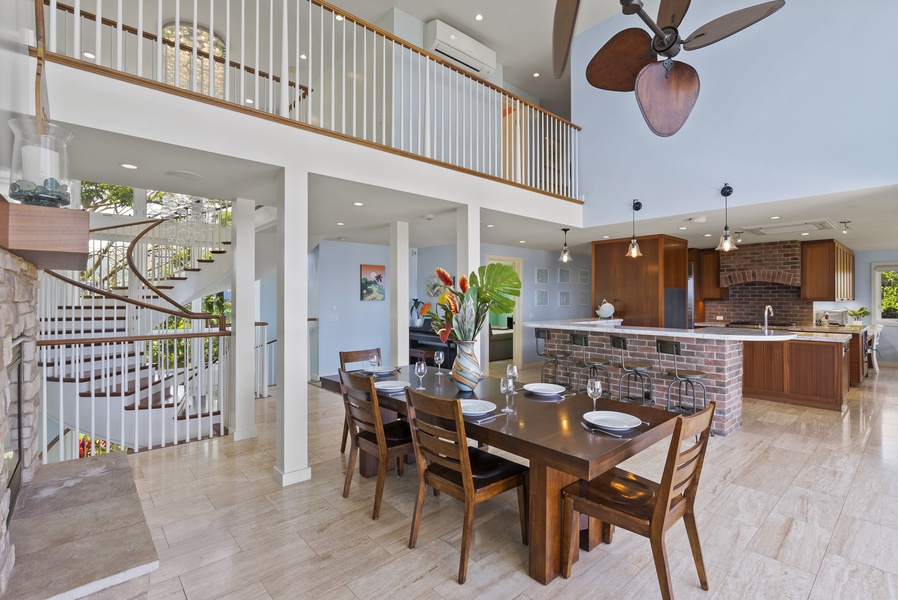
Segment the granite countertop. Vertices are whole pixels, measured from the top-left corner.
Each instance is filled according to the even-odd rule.
[[[839,333],[852,334],[861,333],[869,328],[865,325],[855,326],[827,326],[805,325],[789,327],[789,331],[819,333]]]
[[[849,341],[851,338],[851,334],[847,333],[841,333],[830,331],[815,331],[811,332],[797,332],[797,340],[802,341],[816,341],[842,343]],[[836,329],[834,328],[820,327],[819,329]]]
[[[716,321],[707,321],[695,322],[693,326],[700,327],[727,327],[730,323],[727,321],[720,321],[714,320]]]
[[[772,330],[767,334],[758,329],[741,329],[732,327],[722,328],[707,328],[691,329],[615,326],[610,325],[609,321],[594,319],[570,319],[564,320],[533,322],[526,322],[522,324],[526,327],[593,332],[602,332],[606,331],[621,334],[646,335],[687,338],[740,341],[783,341],[796,339],[798,333],[787,331],[776,331]]]

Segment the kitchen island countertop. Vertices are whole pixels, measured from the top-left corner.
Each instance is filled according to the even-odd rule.
[[[762,330],[754,329],[741,329],[732,327],[718,328],[681,329],[676,328],[640,327],[622,325],[618,326],[609,326],[606,321],[595,319],[570,319],[566,320],[527,322],[522,325],[526,327],[601,333],[605,332],[619,334],[662,336],[676,338],[681,337],[699,339],[735,341],[783,341],[796,339],[797,333],[793,331],[771,330],[766,335]]]

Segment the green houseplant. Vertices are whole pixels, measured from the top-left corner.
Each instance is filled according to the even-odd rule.
[[[861,324],[863,318],[868,316],[872,314],[866,307],[862,306],[857,309],[846,310],[847,314],[851,317],[856,324]]]
[[[431,326],[443,342],[456,341],[458,353],[453,368],[453,380],[461,391],[472,391],[479,380],[481,372],[478,360],[473,351],[474,341],[485,323],[489,313],[504,314],[513,312],[515,304],[514,298],[520,296],[521,280],[511,266],[499,263],[492,263],[485,266],[481,266],[467,277],[461,276],[456,284],[448,272],[441,268],[436,268],[436,275],[445,288],[437,301],[435,309],[425,315],[431,319]]]

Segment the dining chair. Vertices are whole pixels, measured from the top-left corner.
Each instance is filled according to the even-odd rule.
[[[568,579],[571,575],[573,558],[579,538],[580,513],[599,520],[604,543],[611,543],[615,525],[642,536],[649,538],[662,596],[666,600],[674,598],[666,550],[665,534],[679,519],[683,519],[702,589],[708,591],[708,586],[694,514],[694,504],[716,404],[712,401],[703,411],[691,416],[678,416],[660,484],[619,468],[614,468],[590,481],[581,481],[563,488],[562,575]]]
[[[340,369],[346,371],[348,364],[359,362],[367,362],[372,354],[376,354],[379,364],[381,364],[381,352],[380,348],[363,350],[347,351],[339,351],[340,365]],[[344,422],[340,452],[345,453],[346,446],[349,432],[348,420]]]
[[[465,426],[459,400],[434,397],[406,388],[409,419],[418,468],[418,488],[409,541],[409,548],[415,548],[428,484],[437,492],[442,491],[464,503],[464,516],[458,578],[460,584],[465,582],[471,541],[475,505],[517,487],[520,522],[523,543],[528,545],[529,499],[529,469],[525,466],[467,445]]]
[[[872,361],[874,371],[877,375],[880,372],[878,362],[877,353],[879,352],[877,348],[880,340],[881,333],[884,327],[881,323],[874,326],[867,352],[868,355]]]
[[[373,521],[379,518],[388,462],[395,458],[399,477],[403,474],[403,458],[414,450],[408,423],[401,421],[383,423],[373,376],[365,376],[349,373],[340,368],[339,373],[347,421],[349,425],[349,438],[351,443],[343,492],[343,498],[348,497],[356,458],[360,449],[378,458],[377,478],[373,514]]]

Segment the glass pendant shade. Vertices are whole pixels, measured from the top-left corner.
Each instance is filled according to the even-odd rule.
[[[630,244],[627,252],[625,256],[633,258],[641,257],[642,256],[636,237],[633,237]]]
[[[562,230],[564,233],[564,242],[562,251],[558,260],[563,263],[570,263],[574,261],[569,251],[566,239],[567,232],[569,231],[569,228],[563,228]]]
[[[736,245],[729,232],[728,228],[725,228],[724,233],[720,238],[719,244],[716,249],[718,251],[725,252],[729,252],[738,249]]]

